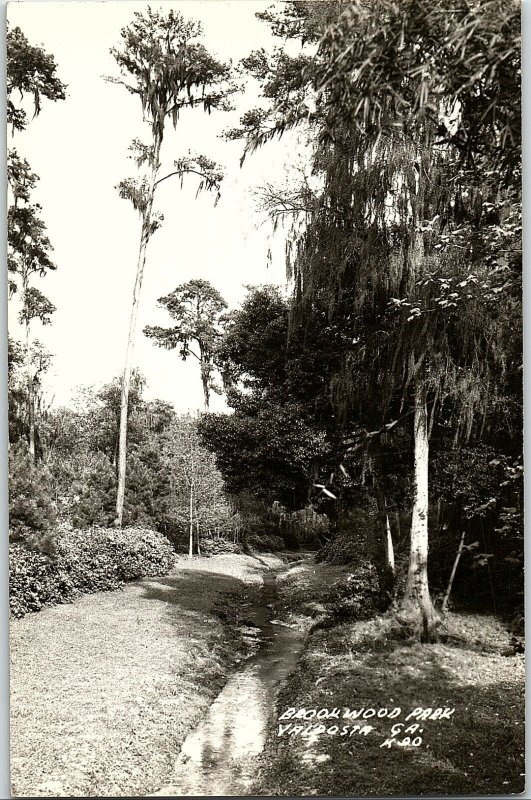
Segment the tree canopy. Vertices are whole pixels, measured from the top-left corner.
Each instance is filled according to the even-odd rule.
[[[7,123],[12,126],[13,131],[23,131],[29,122],[25,109],[15,105],[14,97],[17,91],[22,101],[25,95],[30,95],[34,109],[34,117],[40,113],[42,96],[53,101],[65,98],[66,85],[56,75],[57,66],[53,55],[46,53],[42,47],[32,46],[18,26],[12,29],[8,27],[6,41],[7,101]]]
[[[172,327],[147,326],[143,332],[159,346],[170,350],[178,348],[180,357],[185,361],[191,354],[199,363],[205,406],[208,410],[211,390],[219,391],[213,382],[214,363],[216,351],[221,335],[222,312],[227,308],[227,304],[217,290],[207,281],[195,279],[177,287],[173,292],[159,299],[159,304],[166,309],[176,324]]]

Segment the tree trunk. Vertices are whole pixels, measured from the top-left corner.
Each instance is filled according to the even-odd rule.
[[[35,463],[35,419],[34,396],[33,373],[31,358],[30,323],[27,313],[26,315],[25,324],[26,356],[27,390],[28,394],[28,418],[29,440],[29,455],[31,460]],[[26,295],[28,288],[26,283],[24,294]]]
[[[423,626],[423,640],[428,641],[432,638],[437,620],[429,592],[427,564],[428,560],[428,478],[429,448],[427,422],[427,412],[426,391],[422,378],[416,380],[415,393],[414,438],[414,495],[411,526],[410,557],[406,588],[402,605],[403,609],[414,608],[420,610]]]
[[[193,482],[190,483],[189,508],[189,558],[191,559],[193,556],[193,493]]]
[[[466,533],[466,531],[463,531],[454,563],[452,569],[448,585],[442,604],[441,610],[444,612],[447,610],[448,603],[453,583],[455,576],[462,552],[463,552]]]
[[[387,604],[393,602],[395,591],[395,568],[393,543],[389,518],[387,511],[385,495],[380,484],[377,479],[375,486],[375,491],[378,511],[379,527],[378,558],[377,558],[381,593]]]
[[[147,247],[151,234],[153,200],[158,169],[161,143],[161,139],[157,136],[154,142],[154,149],[151,178],[145,207],[142,213],[142,227],[133,297],[121,391],[118,461],[117,473],[118,477],[115,524],[121,527],[123,519],[123,512],[125,492],[127,445],[128,404],[131,378],[131,366],[136,334],[138,310],[146,258]]]
[[[208,384],[209,378],[208,374],[203,374],[203,367],[201,364],[202,381],[204,400],[204,408],[207,413],[209,409],[209,399],[210,393]]]
[[[394,583],[396,578],[395,567],[394,549],[393,544],[392,533],[388,514],[386,514],[386,546],[385,557],[390,576],[392,574],[393,584],[393,591],[394,589]]]
[[[199,361],[204,400],[204,407],[206,413],[209,409],[210,391],[209,384],[210,376],[210,372],[208,360],[208,357],[200,341],[199,343],[200,357]]]

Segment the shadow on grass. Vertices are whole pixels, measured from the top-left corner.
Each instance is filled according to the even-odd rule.
[[[375,729],[367,736],[342,737],[322,733],[314,743],[299,735],[278,737],[275,729],[268,743],[267,762],[255,792],[259,794],[282,795],[390,796],[515,794],[524,790],[524,759],[523,680],[517,680],[513,660],[497,655],[442,645],[408,645],[384,637],[373,650],[366,640],[360,649],[349,635],[349,626],[313,636],[302,664],[279,698],[279,712],[288,707],[374,709],[399,707],[403,710],[396,720],[367,720]],[[418,708],[455,708],[449,719],[420,721],[413,718],[407,724],[418,722],[422,743],[419,747],[385,746],[394,722],[403,722],[413,709]]]
[[[141,583],[144,599],[165,603],[167,610],[167,620],[176,627],[176,635],[193,636],[203,636],[204,626],[209,623],[215,626],[218,622],[223,623],[223,639],[229,639],[233,652],[226,652],[227,660],[233,660],[242,654],[245,649],[238,627],[245,624],[248,611],[260,606],[262,587],[259,582],[249,582],[246,578],[262,575],[265,571],[261,565],[245,564],[245,575],[241,576],[230,574],[206,567],[203,569],[195,563],[191,568],[181,562],[173,574],[164,577],[144,579]]]
[[[314,633],[301,663],[280,694],[278,705],[280,713],[287,707],[324,708],[392,708],[398,706],[403,710],[398,720],[381,719],[374,722],[374,729],[369,736],[344,737],[323,734],[313,744],[301,735],[278,738],[276,726],[266,746],[261,774],[253,792],[259,796],[346,796],[507,795],[524,791],[523,682],[515,676],[519,658],[504,658],[502,652],[506,634],[487,619],[457,616],[447,627],[445,643],[424,646],[407,639],[390,618],[382,617]],[[142,582],[144,597],[167,604],[169,619],[176,627],[176,635],[200,637],[206,623],[221,620],[230,624],[223,627],[227,659],[239,646],[236,623],[260,602],[261,586],[244,582],[244,578],[181,564],[175,574]],[[381,746],[391,735],[391,724],[402,721],[417,708],[455,708],[450,719],[420,721],[422,742],[419,747]],[[252,566],[256,575],[263,572],[260,565]],[[205,681],[209,679],[205,663]]]

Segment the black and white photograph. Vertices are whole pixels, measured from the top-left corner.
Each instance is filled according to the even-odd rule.
[[[513,0],[228,0],[14,0],[7,5],[7,350],[9,509],[9,654],[10,785],[12,797],[331,797],[511,796],[525,792],[525,726],[521,72],[521,5]]]

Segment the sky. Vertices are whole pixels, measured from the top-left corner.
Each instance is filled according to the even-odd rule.
[[[69,2],[13,2],[8,5],[9,26],[19,26],[32,45],[42,45],[56,59],[58,77],[68,85],[66,101],[43,101],[42,110],[23,133],[8,134],[8,144],[26,158],[40,179],[32,199],[42,205],[42,215],[54,248],[53,257],[58,269],[39,282],[39,287],[57,308],[48,327],[34,322],[33,334],[55,355],[45,385],[47,397],[55,406],[72,404],[78,386],[104,384],[122,372],[140,233],[140,220],[129,202],[119,198],[115,187],[121,179],[137,175],[135,163],[128,158],[128,147],[135,137],[148,142],[139,101],[122,87],[105,81],[103,76],[119,74],[109,49],[120,42],[120,29],[148,4],[135,2]],[[243,142],[228,142],[219,136],[237,123],[242,113],[258,104],[257,87],[251,83],[245,92],[235,97],[235,111],[208,115],[197,109],[182,114],[175,132],[169,124],[162,151],[162,169],[187,152],[206,154],[226,168],[221,199],[216,207],[207,192],[196,198],[197,183],[189,179],[182,189],[178,180],[167,180],[157,189],[156,208],[164,214],[164,225],[150,241],[142,294],[134,362],[147,380],[145,396],[171,402],[178,411],[196,410],[203,403],[197,362],[193,358],[184,364],[176,352],[159,349],[141,333],[145,325],[171,325],[166,310],[157,307],[157,299],[194,277],[209,280],[233,308],[245,298],[245,286],[269,283],[286,286],[282,230],[274,234],[253,193],[267,180],[281,185],[291,164],[298,159],[298,138],[291,134],[248,157],[240,169]],[[215,56],[235,63],[255,48],[275,46],[266,24],[256,18],[255,13],[271,5],[260,0],[185,0],[152,4],[152,8],[174,9],[203,23],[205,45]],[[10,310],[10,334],[18,337],[15,302]],[[224,399],[213,396],[212,410],[224,410]]]

